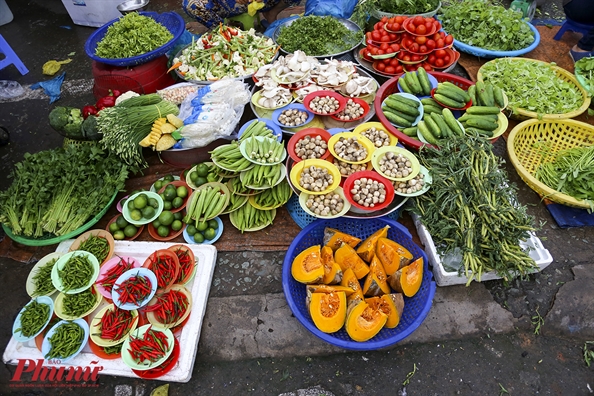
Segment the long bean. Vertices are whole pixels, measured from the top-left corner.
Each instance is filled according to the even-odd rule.
[[[36,272],[32,279],[35,289],[32,295],[32,297],[44,296],[49,294],[56,289],[55,288],[52,282],[51,275],[52,270],[54,266],[58,259],[56,258],[50,260],[42,266],[38,267]]]
[[[67,322],[58,327],[49,339],[49,342],[51,347],[49,352],[45,355],[45,359],[64,359],[72,355],[77,351],[84,340],[85,331],[79,325],[73,322]]]
[[[93,268],[89,258],[85,255],[78,254],[73,254],[61,269],[58,269],[58,275],[61,280],[63,289],[66,292],[86,286],[91,280],[93,273]]]
[[[50,314],[50,306],[46,304],[40,303],[36,300],[34,300],[28,304],[20,317],[20,321],[21,327],[14,332],[19,332],[25,337],[29,337],[34,335],[40,331],[48,319]]]
[[[77,250],[87,251],[95,256],[100,263],[104,261],[107,257],[109,253],[110,248],[109,243],[106,238],[100,236],[94,235],[90,235],[87,239],[81,242]]]

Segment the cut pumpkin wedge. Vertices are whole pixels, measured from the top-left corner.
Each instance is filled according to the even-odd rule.
[[[387,234],[390,227],[391,226],[387,225],[386,226],[378,230],[362,242],[360,246],[357,248],[356,252],[365,262],[370,263],[373,258],[375,254],[376,249],[376,245],[379,238],[383,238],[387,237]]]
[[[423,258],[419,257],[409,265],[400,269],[394,274],[388,278],[389,285],[396,291],[403,294],[408,297],[414,296],[418,291],[422,283],[424,266]]]

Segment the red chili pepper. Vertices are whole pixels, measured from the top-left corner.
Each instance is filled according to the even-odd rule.
[[[122,93],[120,90],[114,89],[113,90],[109,90],[109,95],[115,97],[115,98],[119,97]]]
[[[149,279],[143,276],[133,276],[123,282],[119,285],[115,285],[117,294],[120,294],[119,300],[122,304],[127,303],[131,303],[138,305],[149,296],[151,289],[151,284]]]
[[[83,119],[87,119],[90,115],[96,116],[98,112],[97,108],[93,105],[87,105],[82,108],[82,113]]]
[[[100,98],[97,102],[95,106],[99,111],[104,109],[104,108],[116,106],[115,105],[116,96],[107,96],[106,97]]]

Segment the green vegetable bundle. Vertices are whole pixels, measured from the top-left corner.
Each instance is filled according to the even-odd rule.
[[[378,9],[384,12],[400,15],[414,15],[427,13],[434,10],[438,7],[440,0],[359,0],[355,7],[350,19],[361,27],[365,26],[368,19]]]
[[[492,2],[483,0],[463,0],[459,2],[455,1],[443,7],[442,24],[444,30],[455,37],[459,41],[465,44],[493,51],[514,51],[529,47],[534,41],[534,35],[528,24],[523,21],[521,13]]]
[[[108,154],[95,146],[83,145],[78,147],[61,148],[43,151],[33,154],[26,153],[23,161],[16,164],[12,174],[13,182],[7,190],[0,192],[0,222],[10,228],[15,235],[24,235],[28,237],[39,238],[49,233],[58,236],[67,234],[79,228],[104,208],[109,202],[116,191],[123,189],[129,171],[116,155]]]
[[[534,230],[532,217],[526,214],[526,208],[518,204],[516,190],[501,167],[501,159],[495,156],[488,140],[475,136],[455,137],[443,141],[440,149],[424,148],[419,153],[421,162],[429,171],[434,179],[428,192],[416,198],[413,212],[421,216],[421,220],[435,241],[437,250],[441,257],[461,252],[463,269],[469,283],[474,279],[480,280],[482,274],[494,270],[498,276],[507,279],[526,274],[536,269],[535,261],[519,246],[519,241],[529,239],[529,232]]]

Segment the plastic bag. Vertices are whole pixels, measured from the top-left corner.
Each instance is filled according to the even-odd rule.
[[[295,15],[297,16],[293,16],[277,20],[271,23],[268,27],[264,33],[265,36],[272,38],[272,36],[277,27],[286,22],[295,19],[299,18],[299,15]]]
[[[222,113],[212,114],[204,114],[205,119],[184,126],[181,131],[182,138],[173,148],[191,148],[204,147],[218,139],[226,139],[231,140],[237,137],[237,125],[242,117],[245,106],[239,106],[232,109],[228,109],[226,117],[221,118]]]
[[[305,5],[305,11],[304,15],[330,16],[347,19],[351,16],[358,1],[356,0],[308,0]]]
[[[45,92],[50,98],[50,104],[60,99],[61,91],[61,86],[65,76],[65,72],[52,79],[47,81],[39,82],[30,86],[32,90],[40,88],[43,88]]]
[[[20,96],[24,94],[24,90],[20,84],[16,81],[4,80],[0,80],[0,99],[8,99]]]

